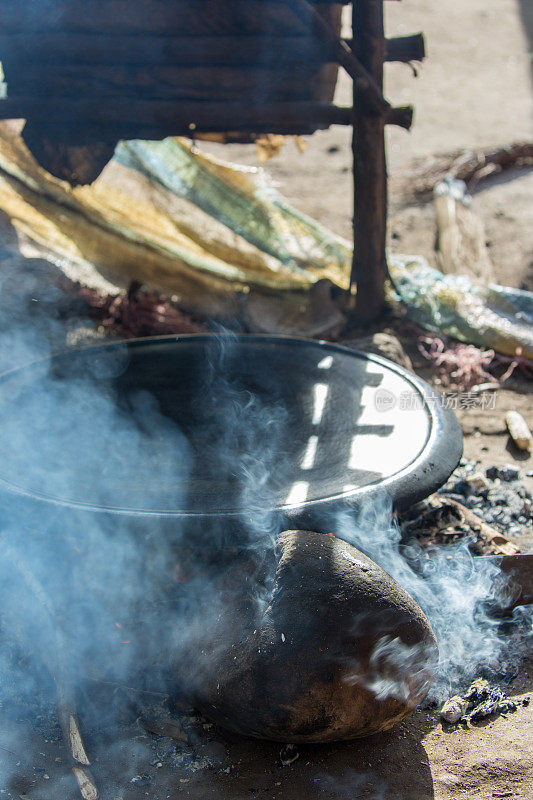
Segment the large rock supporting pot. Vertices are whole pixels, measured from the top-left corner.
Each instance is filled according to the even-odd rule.
[[[438,649],[430,625],[418,605],[385,571],[353,546],[331,535],[305,531],[288,531],[280,534],[272,551],[271,582],[257,579],[244,563],[227,570],[212,598],[202,603],[195,622],[192,618],[186,635],[178,631],[178,671],[190,697],[209,718],[238,733],[281,741],[316,742],[355,738],[388,729],[414,709],[425,696],[433,678]],[[209,605],[212,613],[204,616]]]

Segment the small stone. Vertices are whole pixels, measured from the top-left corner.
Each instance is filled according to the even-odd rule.
[[[490,488],[485,477],[482,473],[478,472],[472,475],[467,477],[465,482],[470,486],[473,490],[478,492]]]
[[[398,364],[408,370],[413,371],[412,363],[401,342],[395,335],[381,332],[372,335],[342,342],[343,345],[363,352],[382,356]]]
[[[279,756],[280,762],[283,766],[287,766],[295,762],[299,758],[300,754],[295,745],[291,744],[287,744],[282,747]]]

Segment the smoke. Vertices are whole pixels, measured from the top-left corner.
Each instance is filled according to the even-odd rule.
[[[93,699],[106,681],[173,692],[204,679],[217,659],[216,646],[183,665],[191,673],[177,675],[171,666],[200,640],[209,641],[212,626],[220,632],[220,615],[229,615],[240,592],[225,585],[224,572],[246,553],[246,591],[261,611],[270,595],[275,565],[273,554],[280,521],[272,510],[278,483],[284,480],[281,443],[286,432],[286,410],[279,404],[266,404],[247,387],[231,378],[237,355],[232,336],[223,331],[208,349],[197,385],[202,404],[202,423],[194,449],[203,455],[199,465],[186,434],[164,407],[165,391],[151,391],[129,372],[131,354],[125,344],[47,359],[63,349],[73,327],[81,325],[78,308],[53,284],[41,261],[12,258],[2,261],[0,304],[0,418],[3,424],[0,445],[0,709],[4,721],[0,744],[0,788],[12,791],[18,753],[26,751],[27,727],[21,734],[17,721],[38,711],[44,731],[57,730],[56,700],[81,698],[80,719],[104,737],[119,728],[125,713],[120,703],[96,704]],[[215,514],[209,522],[159,513],[184,508],[195,510],[222,508],[233,512],[231,526],[221,527]],[[126,748],[124,781],[149,752],[147,740],[136,735]],[[45,784],[44,796],[65,796],[64,773]],[[224,547],[238,540],[238,552]],[[132,708],[129,723],[140,711]],[[124,707],[133,701],[122,696]],[[38,785],[31,796],[41,796]]]
[[[513,650],[513,641],[494,610],[505,606],[510,593],[509,583],[492,559],[473,559],[466,542],[448,545],[430,555],[416,541],[404,542],[390,512],[390,503],[381,497],[354,513],[344,513],[337,519],[336,534],[362,551],[384,569],[417,601],[429,620],[439,646],[439,658],[435,679],[429,697],[440,702],[454,692],[464,690],[480,672],[510,672],[518,656]],[[373,655],[376,666],[376,681],[369,686],[380,696],[392,695],[402,697],[407,687],[386,679],[387,665],[396,667],[398,674],[409,674],[409,664],[419,662],[417,648],[406,647],[387,633],[378,644]],[[533,611],[522,607],[514,611],[514,623],[523,631],[531,631]],[[356,670],[352,677],[348,674],[347,681],[358,679]]]
[[[234,628],[243,596],[257,604],[251,617],[260,616],[271,597],[276,563],[276,538],[283,520],[275,509],[290,483],[286,446],[293,432],[288,411],[276,394],[275,379],[265,376],[268,403],[243,375],[234,336],[225,331],[213,340],[194,376],[203,403],[195,442],[165,408],[164,393],[132,381],[130,350],[123,344],[48,362],[47,357],[63,347],[80,312],[48,281],[41,262],[12,259],[2,262],[0,308],[0,417],[3,425],[0,446],[0,587],[0,703],[4,723],[0,743],[0,775],[7,790],[16,771],[14,756],[27,747],[17,721],[39,709],[43,731],[56,728],[56,687],[84,702],[82,713],[103,737],[120,728],[124,717],[133,725],[139,712],[129,697],[102,705],[92,701],[103,681],[173,692],[210,678],[221,653],[241,633]],[[455,544],[429,556],[416,544],[402,542],[385,500],[374,500],[361,510],[344,513],[325,527],[366,553],[399,582],[427,614],[439,644],[440,658],[431,697],[438,700],[466,686],[480,669],[510,660],[509,641],[488,603],[503,598],[508,590],[495,563],[474,561],[465,545]],[[391,673],[410,674],[421,656],[387,633],[372,655],[376,673],[369,686],[377,696],[407,696],[411,686],[386,678]],[[137,729],[132,741],[118,744],[128,781],[150,753],[148,739]],[[207,520],[159,514],[170,508],[231,512],[224,527],[215,513]],[[46,785],[43,797],[66,795],[64,770]],[[187,410],[192,422],[200,412],[192,404]],[[183,668],[179,675],[168,666],[180,660]],[[524,609],[520,611],[522,626],[531,623]],[[17,369],[33,361],[32,370]]]

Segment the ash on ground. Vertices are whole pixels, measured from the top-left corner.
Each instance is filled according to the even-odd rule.
[[[468,542],[471,552],[475,555],[491,554],[500,555],[509,555],[521,552],[516,542],[523,534],[530,533],[533,525],[533,505],[531,495],[526,489],[521,471],[514,465],[499,467],[492,466],[482,472],[477,462],[462,459],[458,467],[438,493],[412,507],[400,516],[399,521],[402,537],[406,542],[415,538],[425,547],[433,547],[454,543],[462,539]]]
[[[529,705],[530,701],[529,695],[518,701],[510,698],[500,686],[491,686],[487,679],[479,678],[474,681],[463,695],[456,695],[446,701],[440,711],[440,718],[449,725],[475,723],[499,715],[504,716],[509,713],[515,713],[520,706],[525,707]]]

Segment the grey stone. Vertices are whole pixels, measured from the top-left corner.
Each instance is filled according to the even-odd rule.
[[[412,363],[403,346],[399,339],[394,335],[386,333],[376,333],[370,336],[353,339],[340,342],[344,346],[364,352],[382,356],[394,362],[408,370],[413,371]]]

